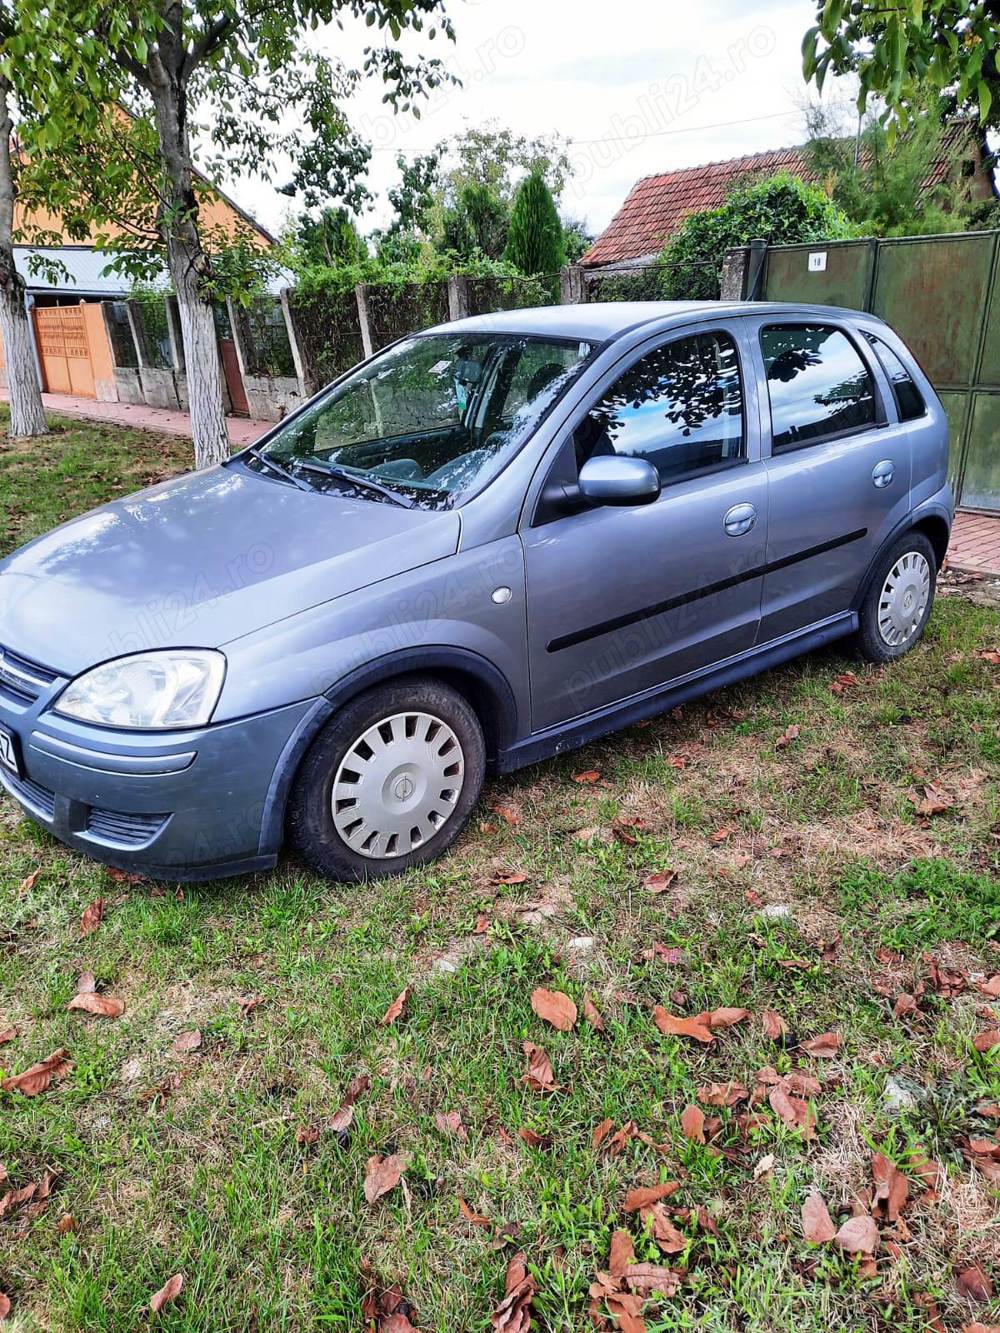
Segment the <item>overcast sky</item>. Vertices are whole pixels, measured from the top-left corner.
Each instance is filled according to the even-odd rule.
[[[349,105],[354,123],[375,146],[369,184],[379,198],[375,210],[361,219],[364,231],[387,221],[386,189],[396,180],[396,152],[420,153],[463,128],[492,120],[528,136],[557,131],[573,141],[574,174],[560,203],[563,214],[584,218],[596,233],[606,225],[638,177],[803,141],[801,39],[816,14],[812,0],[760,0],[748,6],[732,0],[465,0],[449,0],[448,9],[456,27],[456,43],[421,42],[421,49],[443,56],[464,84],[433,93],[420,120],[393,116],[380,102],[382,86],[369,83]],[[240,203],[275,231],[295,207],[265,181],[222,182]],[[356,60],[371,29],[331,30],[316,43],[349,60]],[[849,90],[833,86],[826,98],[847,104]]]

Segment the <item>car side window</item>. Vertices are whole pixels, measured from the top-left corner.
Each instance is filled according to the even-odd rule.
[[[710,468],[739,461],[746,457],[743,398],[737,349],[730,335],[720,331],[673,340],[642,356],[606,391],[575,430],[574,441],[578,468],[593,455],[616,454],[645,458],[656,467],[664,484]]]
[[[910,373],[898,356],[884,341],[875,335],[866,332],[864,336],[873,349],[891,384],[900,421],[911,421],[926,414],[926,405],[922,396]]]
[[[874,384],[868,368],[852,341],[838,328],[816,324],[783,324],[763,327],[760,334],[770,400],[773,450],[777,453],[875,425],[877,416]]]

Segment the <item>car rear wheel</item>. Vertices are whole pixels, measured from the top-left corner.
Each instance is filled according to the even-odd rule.
[[[880,561],[860,611],[860,625],[857,639],[859,650],[867,660],[877,663],[892,661],[908,652],[922,637],[933,604],[936,584],[936,557],[930,542],[921,532],[913,531],[899,539]]]
[[[291,845],[314,870],[337,880],[355,881],[397,874],[435,859],[456,839],[467,822],[480,793],[485,772],[485,749],[482,731],[474,710],[459,692],[431,678],[411,678],[372,689],[351,702],[328,723],[310,749],[296,778],[289,804],[288,831]]]

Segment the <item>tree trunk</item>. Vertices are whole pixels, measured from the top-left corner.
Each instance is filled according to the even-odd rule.
[[[150,89],[155,110],[164,183],[159,216],[160,229],[167,248],[168,264],[177,299],[185,361],[196,468],[216,465],[231,455],[223,405],[222,374],[212,307],[204,287],[211,273],[211,261],[202,246],[198,228],[198,205],[193,185],[193,166],[188,132],[186,94],[180,74],[180,60],[174,48],[179,38],[180,16],[171,12],[159,44],[161,49],[150,72]]]
[[[11,141],[13,129],[8,100],[10,88],[6,80],[0,78],[0,334],[3,340],[10,407],[10,438],[23,438],[47,433],[47,428],[37,373],[32,332],[24,299],[25,289],[23,280],[16,270],[13,251],[13,222],[16,191],[12,172]]]

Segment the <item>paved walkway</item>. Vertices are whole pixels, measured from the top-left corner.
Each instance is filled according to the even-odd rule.
[[[956,570],[1000,576],[1000,517],[967,512],[957,514],[948,555],[949,566]]]
[[[127,427],[138,428],[191,438],[190,416],[185,412],[119,403],[101,402],[85,397],[44,393],[42,397],[44,405],[49,411],[83,419],[108,422]],[[227,422],[230,439],[234,445],[244,446],[258,439],[273,423],[238,417],[228,417]],[[0,401],[7,401],[8,396],[5,390],[0,390]]]
[[[190,417],[184,412],[118,403],[105,403],[86,398],[43,393],[43,401],[47,409],[62,414],[187,437],[191,436]],[[1000,577],[1000,517],[961,512],[956,518],[949,554],[949,564],[952,569]],[[272,423],[230,416],[227,421],[231,442],[242,447],[253,442],[269,429]],[[0,400],[6,401],[7,394],[0,390]]]

